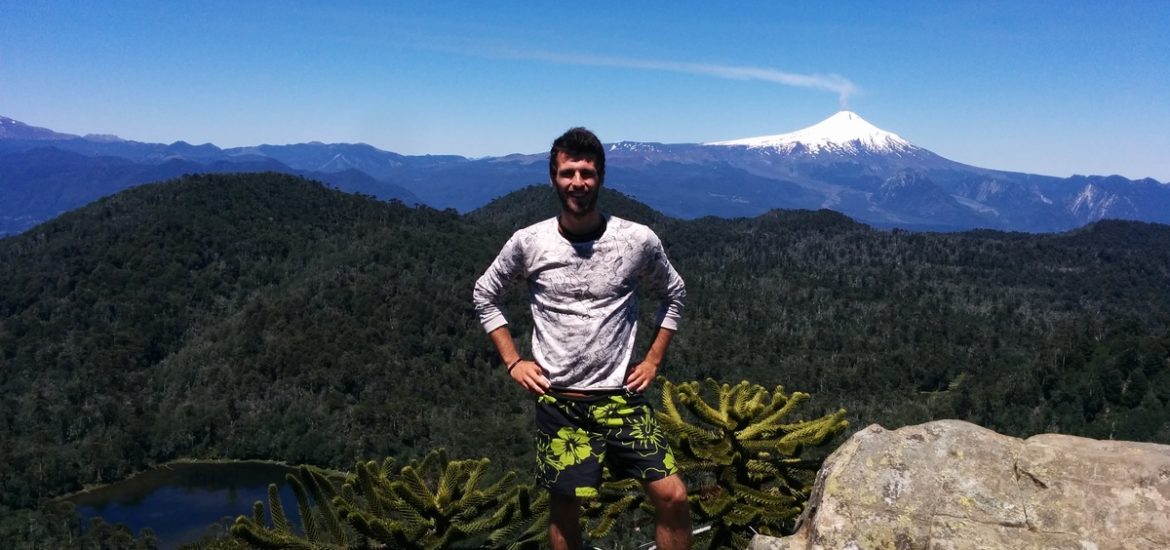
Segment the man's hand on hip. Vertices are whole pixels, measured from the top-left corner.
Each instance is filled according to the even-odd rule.
[[[659,365],[648,361],[642,361],[631,370],[628,375],[625,383],[627,388],[632,391],[640,393],[645,391],[654,380],[658,371]]]
[[[535,395],[543,395],[549,388],[551,384],[545,376],[543,369],[540,365],[533,361],[525,360],[521,360],[512,368],[509,374],[513,379],[525,389]]]

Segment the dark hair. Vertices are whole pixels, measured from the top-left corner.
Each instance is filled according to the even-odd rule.
[[[549,155],[549,169],[550,179],[555,180],[557,169],[557,157],[559,153],[564,153],[569,157],[593,160],[596,169],[599,184],[604,182],[605,170],[605,153],[603,145],[594,133],[583,127],[575,127],[568,130],[554,141]]]

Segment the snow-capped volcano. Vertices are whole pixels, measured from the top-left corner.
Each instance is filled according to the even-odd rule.
[[[887,154],[913,150],[917,148],[896,134],[879,129],[851,111],[841,111],[817,124],[791,133],[706,143],[703,145],[722,146],[746,146],[750,148],[771,148],[783,153],[803,152],[811,154],[830,153],[841,153],[854,154],[866,152]]]

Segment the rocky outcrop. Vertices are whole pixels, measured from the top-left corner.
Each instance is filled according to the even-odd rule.
[[[1134,442],[1104,441],[1054,434],[1038,435],[1021,441],[966,422],[945,420],[890,431],[874,424],[858,432],[826,460],[796,534],[780,539],[757,536],[750,547],[755,550],[916,549],[1070,549],[1085,550],[1170,548],[1170,446]]]

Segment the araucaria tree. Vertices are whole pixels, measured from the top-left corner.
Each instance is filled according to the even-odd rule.
[[[296,498],[303,534],[296,532],[294,524],[285,513],[276,483],[268,486],[268,523],[264,517],[264,504],[259,501],[255,502],[252,516],[239,516],[231,529],[231,533],[256,548],[272,549],[339,550],[348,548],[350,543],[358,538],[350,528],[339,521],[336,508],[332,504],[332,499],[336,494],[335,484],[324,471],[308,466],[300,466],[296,475],[290,473],[285,477]]]
[[[534,496],[529,485],[515,483],[515,473],[509,472],[491,485],[482,486],[489,460],[449,460],[444,450],[436,450],[396,471],[393,457],[380,463],[375,462],[359,463],[337,491],[327,478],[315,470],[301,468],[301,481],[290,475],[289,479],[297,496],[305,531],[303,537],[294,532],[283,514],[275,486],[269,487],[270,526],[263,521],[262,505],[258,502],[253,517],[241,516],[231,530],[233,534],[254,546],[264,548],[340,548],[369,546],[403,549],[478,548],[538,548],[545,535],[544,518],[547,514],[547,498],[542,492]],[[313,503],[303,496],[305,485],[310,487]]]
[[[298,476],[289,475],[304,527],[304,535],[297,533],[283,512],[276,486],[270,486],[268,522],[264,521],[264,504],[257,502],[252,517],[240,516],[231,530],[234,535],[259,548],[333,549],[379,547],[402,549],[480,548],[539,549],[546,538],[548,493],[517,482],[512,471],[487,486],[483,482],[489,460],[450,460],[442,449],[397,469],[393,458],[360,464],[342,480],[332,480],[319,470],[302,467]],[[665,384],[658,416],[662,432],[674,450],[675,465],[687,477],[695,524],[711,526],[699,534],[698,541],[708,548],[746,548],[753,531],[774,535],[784,534],[804,508],[825,451],[822,447],[848,426],[842,410],[811,420],[794,420],[794,410],[811,396],[800,392],[786,393],[780,385],[772,391],[745,381],[734,386],[708,381]],[[607,537],[631,509],[640,508],[653,513],[636,481],[607,478],[597,496],[586,501],[584,517],[590,538]]]
[[[710,530],[700,535],[708,548],[746,548],[753,529],[764,534],[779,535],[788,530],[807,502],[822,456],[810,456],[809,448],[823,445],[847,427],[844,409],[813,420],[794,420],[789,416],[810,394],[799,392],[785,393],[781,385],[770,393],[761,386],[744,381],[732,387],[709,379],[704,382],[666,383],[658,416],[674,450],[678,468],[687,475],[696,525],[711,524]]]

